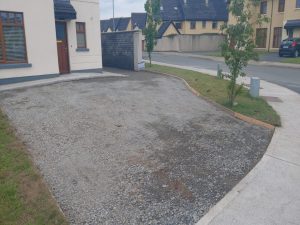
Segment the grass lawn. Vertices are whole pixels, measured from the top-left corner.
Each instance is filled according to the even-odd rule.
[[[7,225],[58,225],[56,224],[64,225],[68,223],[61,213],[38,172],[34,167],[30,159],[30,157],[26,152],[24,145],[17,139],[12,128],[10,126],[6,117],[0,110],[0,224]]]
[[[227,101],[227,89],[226,89],[228,82],[227,80],[220,80],[215,77],[197,72],[183,69],[158,65],[153,64],[151,68],[149,64],[146,64],[146,68],[150,71],[170,74],[175,75],[182,78],[187,81],[190,86],[196,90],[202,95],[228,108]],[[242,114],[273,125],[277,126],[281,125],[280,117],[274,110],[271,106],[269,106],[265,100],[261,98],[253,98],[249,95],[248,91],[245,87],[240,96],[237,97],[236,101],[239,104],[230,109],[234,111]]]
[[[287,63],[289,63],[300,64],[300,57],[296,58],[287,58],[282,61],[282,62]]]

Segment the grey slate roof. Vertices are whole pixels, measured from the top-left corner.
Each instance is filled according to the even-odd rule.
[[[163,21],[168,21],[170,20],[175,21],[194,20],[217,21],[227,21],[228,19],[227,0],[208,0],[208,5],[206,5],[206,0],[186,0],[186,3],[184,3],[184,0],[161,0],[161,4],[162,8],[161,13],[161,17]]]
[[[167,22],[163,22],[159,28],[159,30],[158,28],[157,38],[162,38],[163,36],[163,35],[168,28],[170,26],[174,26],[174,27],[179,35],[180,33],[180,32],[176,27],[174,23],[170,21],[165,21]]]
[[[300,19],[295,19],[297,20],[287,20],[287,21],[284,27],[285,29],[298,28],[300,27]]]
[[[114,18],[115,26],[115,30],[118,31],[125,31],[127,28],[130,22],[130,17],[122,17],[120,18]],[[101,32],[108,32],[106,31],[110,28],[112,31],[113,29],[113,18],[106,20],[101,20],[100,22],[101,28]]]
[[[135,29],[137,27],[142,30],[144,29],[146,25],[147,15],[146,13],[132,13],[131,16],[131,21],[133,29]]]
[[[76,19],[76,12],[73,6],[71,5],[70,0],[54,0],[54,7],[55,15],[55,19],[60,20],[67,20]]]

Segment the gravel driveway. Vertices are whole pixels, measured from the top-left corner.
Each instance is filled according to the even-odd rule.
[[[196,222],[241,179],[245,176],[264,154],[271,137],[271,131],[260,127],[250,125],[231,117],[203,100],[193,95],[182,82],[174,78],[160,76],[144,72],[135,73],[123,72],[128,74],[128,77],[103,78],[63,83],[0,93],[0,106],[9,117],[21,137],[25,141],[34,160],[71,224],[86,224],[133,225],[137,224],[188,225]]]

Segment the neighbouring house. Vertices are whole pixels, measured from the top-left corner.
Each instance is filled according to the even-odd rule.
[[[227,0],[161,0],[161,5],[160,10],[161,14],[161,18],[163,22],[173,22],[178,30],[181,34],[203,34],[220,33],[220,28],[222,24],[227,23],[228,19]]]
[[[254,24],[255,36],[256,41],[257,49],[264,50],[273,51],[277,51],[280,46],[281,41],[289,37],[300,37],[300,0],[262,0],[259,5],[254,9],[255,11],[254,15],[258,15],[260,14],[267,17],[269,21],[262,24]],[[229,23],[234,23],[234,19],[230,14],[229,19]]]
[[[167,22],[163,22],[158,29],[157,34],[157,38],[161,38],[166,36],[175,35],[181,34],[180,31],[179,31],[174,23],[170,21],[165,21]]]
[[[101,28],[101,32],[105,32],[120,31],[128,31],[132,30],[131,19],[130,17],[121,17],[119,18],[113,18],[105,20],[101,20],[100,23]]]
[[[145,13],[131,13],[131,24],[132,30],[136,30],[137,29],[142,30],[146,27],[147,19],[147,14]]]
[[[27,0],[25,1],[13,0],[7,1],[0,1],[0,84],[6,83],[39,79],[49,78],[72,72],[102,71],[101,39],[99,25],[100,16],[99,13],[99,0]]]

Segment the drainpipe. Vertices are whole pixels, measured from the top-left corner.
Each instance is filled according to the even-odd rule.
[[[270,22],[269,37],[268,52],[270,52],[271,39],[272,29],[273,16],[274,4],[274,0],[270,1],[272,2],[271,13],[271,19],[270,17],[271,21]]]

